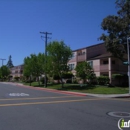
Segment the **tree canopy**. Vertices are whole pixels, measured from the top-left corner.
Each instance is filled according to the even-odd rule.
[[[77,65],[75,69],[76,71],[76,75],[79,77],[84,80],[85,83],[87,79],[89,81],[95,78],[95,75],[92,68],[89,63],[86,62],[82,62],[78,64]]]
[[[117,15],[110,15],[103,19],[102,23],[101,24],[102,29],[108,33],[101,34],[103,35],[100,38],[101,41],[102,39],[105,43],[107,50],[113,54],[116,57],[120,59],[123,59],[124,54],[127,52],[126,45],[128,36],[129,38],[130,36],[130,0],[116,0],[115,4],[119,10],[117,11]]]
[[[40,77],[42,73],[43,75],[44,69],[44,54],[40,53],[38,55],[32,54],[31,53],[30,57],[26,57],[24,60],[24,73],[23,71],[24,76],[25,76],[31,80],[32,76],[35,77],[37,77],[38,81],[39,79],[39,75]],[[40,85],[40,82],[39,83]]]
[[[5,78],[6,78],[10,75],[10,71],[8,67],[4,65],[0,68],[0,78],[4,79]]]
[[[68,71],[69,69],[67,64],[69,59],[72,55],[72,51],[69,46],[68,46],[62,41],[58,42],[60,41],[52,41],[54,42],[50,42],[47,47],[48,56],[47,61],[47,63],[48,69],[50,73],[58,75],[60,78],[62,83],[62,74]]]
[[[7,63],[7,67],[9,68],[12,68],[14,66],[11,58],[12,58],[10,54],[9,59]]]

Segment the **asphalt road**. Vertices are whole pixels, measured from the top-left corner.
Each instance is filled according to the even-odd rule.
[[[130,113],[130,98],[123,98],[125,99],[117,98],[98,98],[87,96],[83,96],[69,95],[60,93],[50,92],[43,90],[36,90],[35,88],[31,87],[25,87],[19,86],[0,83],[0,130],[119,130],[117,126],[118,121],[120,118],[108,116],[107,113],[111,111],[115,111],[128,112]]]

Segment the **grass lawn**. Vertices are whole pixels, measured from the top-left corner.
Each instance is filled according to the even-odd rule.
[[[53,84],[48,84],[47,88],[61,90],[68,91],[72,91],[86,93],[101,94],[124,94],[129,92],[129,88],[127,87],[109,87],[96,85],[94,86],[87,85],[81,86],[78,84],[64,84],[64,88],[61,87],[61,84],[57,84],[51,85]],[[32,86],[36,87],[38,86],[38,82],[34,82],[33,81]],[[29,85],[29,83],[24,83],[25,85]],[[45,86],[41,84],[40,87],[44,87]]]

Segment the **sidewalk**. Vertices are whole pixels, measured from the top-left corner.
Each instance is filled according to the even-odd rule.
[[[102,98],[100,97],[105,98],[130,98],[130,94],[129,93],[125,94],[95,94],[85,93],[89,96],[98,97]]]
[[[123,94],[94,94],[86,93],[76,92],[68,91],[58,90],[46,88],[36,87],[28,86],[18,83],[14,83],[4,82],[2,83],[9,84],[14,84],[20,86],[32,88],[38,90],[42,90],[50,92],[54,92],[59,93],[67,94],[81,96],[89,96],[103,98],[130,98],[130,94],[129,93]]]

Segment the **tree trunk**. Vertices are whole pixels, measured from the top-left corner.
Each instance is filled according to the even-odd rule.
[[[40,81],[38,76],[38,83],[40,87]]]
[[[31,76],[29,77],[30,81],[30,87],[31,85]]]
[[[64,85],[62,78],[60,78],[62,87],[63,89]]]

